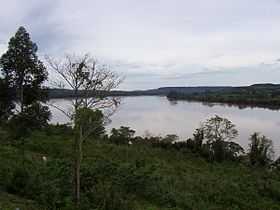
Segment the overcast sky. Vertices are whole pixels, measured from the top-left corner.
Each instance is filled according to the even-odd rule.
[[[34,0],[9,0],[2,3],[0,9],[0,54],[6,50],[8,41],[20,25],[25,26],[39,47],[40,55],[62,56],[66,53],[91,53],[101,62],[110,64],[111,68],[125,75],[126,79],[122,85],[121,89],[144,89],[165,86],[231,85],[245,85],[264,82],[280,83],[280,11],[280,0],[140,0],[46,0],[42,1]]]

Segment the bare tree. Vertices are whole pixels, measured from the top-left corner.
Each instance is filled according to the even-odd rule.
[[[88,119],[82,120],[87,123],[81,123],[81,116],[80,116],[82,109],[87,111],[101,109],[104,111],[106,120],[111,115],[119,104],[121,98],[117,97],[109,96],[109,92],[114,89],[117,88],[122,81],[122,79],[119,75],[112,71],[107,66],[99,64],[94,58],[87,54],[82,56],[68,55],[59,61],[49,57],[46,58],[49,68],[60,78],[55,83],[56,86],[73,90],[73,94],[72,106],[71,110],[66,110],[62,107],[52,104],[56,108],[64,113],[70,120],[76,133],[74,140],[74,153],[75,157],[74,170],[74,199],[77,206],[80,206],[80,168],[83,154],[82,151],[82,147],[83,143],[88,136],[95,132],[96,127],[90,118],[90,114],[84,114]]]

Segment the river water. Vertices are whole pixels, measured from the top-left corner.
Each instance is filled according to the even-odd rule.
[[[230,106],[223,104],[207,104],[199,102],[178,101],[174,102],[169,101],[166,97],[156,96],[132,96],[122,98],[121,104],[116,112],[111,118],[111,123],[107,125],[108,132],[112,127],[128,126],[135,130],[137,135],[148,135],[146,134],[158,135],[175,134],[179,136],[181,140],[191,137],[195,129],[199,127],[201,123],[207,119],[216,115],[227,118],[235,124],[239,134],[236,140],[239,144],[245,148],[247,148],[249,142],[248,139],[253,132],[259,132],[273,140],[275,153],[280,155],[280,112],[275,110],[271,110],[263,108],[253,108],[247,107],[241,109],[235,106]],[[51,110],[53,115],[51,121],[53,123],[65,123],[69,121],[67,117],[64,114],[52,107]],[[52,99],[52,103],[61,107],[65,110],[69,109],[71,106],[71,101],[66,99]]]

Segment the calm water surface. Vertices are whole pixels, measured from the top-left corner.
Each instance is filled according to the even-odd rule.
[[[212,106],[204,104],[200,102],[195,102],[179,101],[175,103],[167,100],[166,97],[152,96],[138,96],[136,97],[123,97],[122,102],[116,113],[111,118],[112,122],[106,127],[109,131],[112,127],[128,126],[135,130],[137,135],[151,134],[156,135],[177,134],[182,140],[192,136],[193,131],[200,126],[201,123],[207,119],[217,114],[217,115],[230,119],[236,126],[240,136],[235,140],[245,148],[247,148],[249,136],[254,132],[260,132],[273,140],[275,152],[280,155],[280,112],[278,111],[261,108],[248,108],[240,109],[237,107],[218,104]],[[51,108],[53,115],[51,122],[54,123],[65,123],[69,121],[61,112]],[[61,99],[57,99],[50,101],[66,109],[71,108],[69,100]]]

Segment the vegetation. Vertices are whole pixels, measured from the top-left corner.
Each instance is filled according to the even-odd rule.
[[[71,125],[48,125],[50,113],[48,107],[43,104],[46,99],[43,83],[47,78],[47,73],[43,63],[36,57],[37,47],[30,39],[29,35],[24,28],[20,27],[15,36],[11,38],[8,50],[1,58],[0,100],[0,209],[8,209],[77,210],[140,210],[233,209],[255,210],[260,209],[280,209],[280,159],[274,160],[272,156],[272,142],[265,137],[255,133],[251,136],[249,151],[245,154],[243,148],[234,141],[238,134],[234,124],[227,119],[215,116],[207,120],[194,132],[193,137],[184,141],[179,140],[177,135],[171,134],[164,137],[156,136],[141,137],[135,135],[135,131],[127,127],[114,128],[108,136],[105,131],[105,124],[119,102],[118,97],[107,97],[109,92],[122,82],[118,75],[101,65],[89,56],[75,57],[67,56],[62,63],[48,58],[49,65],[61,79],[57,83],[67,85],[73,92],[73,104],[71,112],[52,104],[70,118]]]
[[[273,160],[273,152],[272,141],[266,137],[265,136],[261,136],[257,133],[254,133],[250,138],[251,143],[249,145],[249,158],[252,165],[259,165],[263,166],[271,164],[271,163]]]
[[[7,51],[1,56],[0,61],[1,73],[2,77],[0,84],[3,89],[3,93],[1,93],[1,99],[4,100],[0,103],[1,107],[1,114],[2,122],[3,124],[3,119],[11,131],[13,138],[18,140],[18,143],[22,144],[23,152],[25,142],[23,137],[29,135],[31,130],[35,128],[41,128],[47,125],[50,115],[48,108],[40,103],[46,101],[47,97],[46,92],[42,85],[46,81],[48,74],[46,69],[43,64],[38,58],[36,54],[38,49],[36,44],[31,41],[30,36],[24,27],[20,27],[14,36],[10,39]]]
[[[31,41],[30,36],[27,32],[24,27],[20,27],[16,33],[15,36],[10,39],[8,48],[7,52],[3,54],[0,60],[1,69],[4,79],[7,84],[15,93],[14,98],[19,104],[19,112],[24,112],[26,108],[33,105],[39,101],[45,101],[46,97],[45,92],[42,86],[43,82],[47,79],[48,74],[42,62],[38,58],[36,54],[38,49],[36,44]]]
[[[208,102],[228,103],[229,104],[237,105],[241,108],[248,106],[252,106],[265,107],[273,109],[279,109],[280,105],[280,85],[266,84],[257,84],[259,85],[254,85],[246,87],[240,87],[221,89],[217,91],[208,91],[197,93],[199,92],[191,93],[187,93],[175,91],[171,91],[167,96],[170,100],[190,100]]]
[[[14,109],[14,103],[13,105],[11,94],[12,96],[11,89],[8,84],[6,80],[1,78],[0,79],[0,115],[0,124],[6,121],[12,113],[13,107]]]
[[[73,140],[74,144],[73,145],[75,157],[74,158],[74,195],[74,199],[77,207],[80,207],[80,187],[81,189],[80,172],[81,164],[83,157],[83,142],[91,135],[98,135],[100,132],[100,128],[104,121],[104,118],[109,116],[115,109],[119,103],[119,99],[115,97],[107,97],[102,93],[109,92],[115,88],[117,88],[121,81],[120,77],[114,72],[107,68],[106,66],[98,64],[97,61],[88,55],[80,56],[74,56],[67,55],[63,61],[58,61],[47,56],[47,60],[50,67],[60,78],[57,84],[71,88],[74,93],[72,110],[70,112],[52,103],[52,105],[66,115],[73,124],[74,131]],[[100,110],[107,109],[106,117]]]
[[[226,160],[222,162],[211,162],[206,158],[182,144],[168,144],[169,141],[161,141],[166,137],[146,137],[148,138],[130,136],[131,144],[124,142],[120,144],[114,142],[115,136],[112,134],[99,139],[90,137],[84,148],[84,157],[81,167],[81,204],[80,209],[119,209],[123,210],[144,209],[150,210],[165,209],[247,209],[279,209],[280,189],[279,171],[261,167],[250,167],[245,160]],[[36,131],[28,138],[26,148],[26,163],[24,168],[19,162],[18,148],[2,141],[0,149],[0,183],[1,189],[0,200],[6,200],[2,203],[7,209],[14,208],[16,204],[26,210],[31,206],[35,209],[73,209],[72,196],[72,144],[71,140],[74,130],[64,126],[50,126],[43,131]],[[121,128],[118,133],[127,129]]]

